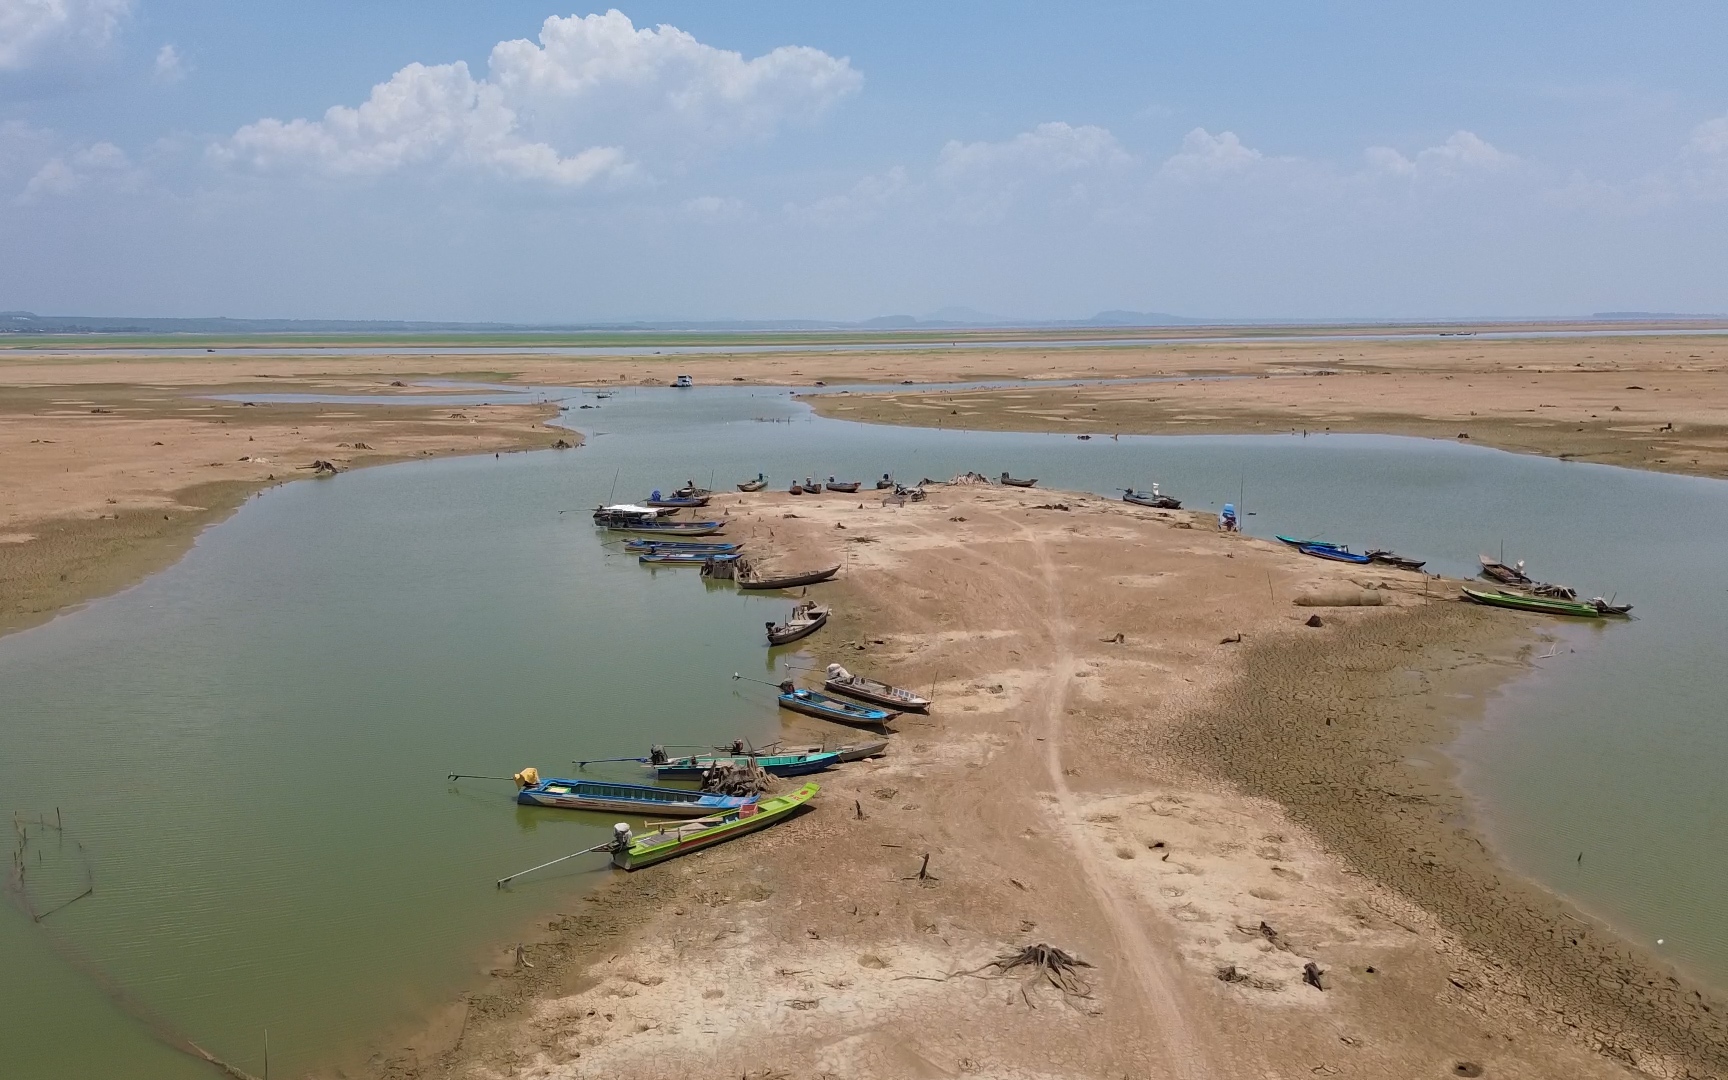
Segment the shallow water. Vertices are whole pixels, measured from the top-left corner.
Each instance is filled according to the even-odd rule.
[[[1468,771],[1512,860],[1726,986],[1728,935],[1717,899],[1728,892],[1728,822],[1719,799],[1728,740],[1722,709],[1725,570],[1713,539],[1728,531],[1728,484],[1512,455],[1450,443],[1363,436],[1104,438],[910,429],[821,420],[778,389],[634,390],[565,416],[592,437],[578,450],[408,463],[273,489],[204,535],[183,562],[126,592],[0,642],[0,810],[64,813],[69,835],[92,851],[97,892],[36,926],[0,908],[0,1041],[10,1078],[125,1075],[153,1080],[205,1075],[116,1011],[67,955],[100,971],[212,1051],[259,1072],[267,1027],[273,1070],[295,1075],[448,998],[523,922],[556,909],[597,872],[579,866],[500,894],[492,879],[596,841],[607,819],[513,807],[506,783],[444,781],[446,771],[498,772],[647,750],[647,744],[771,738],[779,723],[770,692],[728,677],[772,672],[760,625],[790,602],[704,588],[691,569],[647,570],[604,550],[580,509],[695,479],[718,487],[765,469],[777,486],[801,475],[947,477],[968,469],[1038,476],[1044,485],[1100,491],[1158,481],[1194,508],[1240,503],[1251,533],[1283,532],[1406,551],[1449,575],[1472,572],[1478,550],[1526,558],[1537,575],[1634,601],[1641,621],[1568,630],[1565,650],[1497,702],[1491,723],[1465,742]],[[76,884],[70,856],[42,843],[41,905]]]

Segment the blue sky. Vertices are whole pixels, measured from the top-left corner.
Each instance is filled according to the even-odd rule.
[[[1070,318],[1113,307],[1211,318],[1452,317],[1580,314],[1603,310],[1728,312],[1728,8],[1720,4],[1394,4],[648,3],[616,11],[512,2],[0,0],[0,308],[83,314],[562,321],[637,318],[862,318],[962,306],[1019,318]]]

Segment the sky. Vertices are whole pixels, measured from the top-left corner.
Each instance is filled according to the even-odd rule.
[[[1084,318],[1107,308],[1221,319],[1564,317],[1602,311],[1728,312],[1728,6],[1720,3],[1325,3],[642,3],[614,9],[450,0],[0,0],[0,309],[87,315],[572,322],[641,319],[856,319],[964,308],[1016,319]]]

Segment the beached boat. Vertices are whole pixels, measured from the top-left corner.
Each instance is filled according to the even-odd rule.
[[[890,474],[885,473],[881,479],[875,482],[875,488],[878,490],[886,490],[894,488],[895,484]]]
[[[769,646],[779,645],[800,639],[820,629],[828,619],[831,610],[825,606],[807,602],[796,606],[786,622],[778,624],[770,622],[765,625]]]
[[[799,713],[853,726],[884,728],[901,714],[897,711],[864,706],[812,690],[796,688],[789,681],[781,684],[782,692],[777,696],[780,707]]]
[[[1317,558],[1353,564],[1368,564],[1373,560],[1367,555],[1354,553],[1344,547],[1336,545],[1302,544],[1296,549],[1301,553]]]
[[[655,508],[668,508],[677,509],[702,507],[708,505],[710,496],[678,497],[662,498],[656,493],[646,500],[646,505]]]
[[[709,489],[704,489],[696,486],[693,481],[687,480],[687,484],[673,492],[674,497],[683,498],[712,496],[713,492]]]
[[[722,521],[676,521],[641,519],[622,519],[601,523],[608,531],[631,532],[644,534],[688,536],[705,536],[720,533],[724,528],[726,523]]]
[[[801,495],[805,493],[804,487],[798,483],[794,482],[788,489],[788,493],[792,495]]]
[[[702,792],[614,782],[551,778],[541,779],[536,770],[527,769],[515,776],[519,788],[517,799],[518,804],[653,817],[700,817],[742,807],[749,799],[709,794]]]
[[[1370,560],[1375,563],[1389,565],[1402,569],[1415,571],[1420,570],[1425,566],[1425,561],[1406,558],[1398,555],[1394,552],[1382,549],[1371,549],[1366,553]]]
[[[665,826],[652,831],[632,833],[626,825],[617,825],[610,855],[614,865],[625,870],[634,870],[763,829],[785,819],[809,802],[820,789],[816,783],[808,782],[796,791],[746,803],[738,809],[688,822]]]
[[[827,491],[842,493],[856,493],[861,486],[860,482],[838,482],[832,475],[827,481],[825,486]]]
[[[1275,534],[1275,539],[1290,546],[1298,548],[1305,546],[1321,548],[1339,548],[1339,545],[1317,540],[1305,540],[1281,534]]]
[[[624,541],[624,546],[627,551],[636,552],[650,551],[659,552],[682,552],[716,554],[730,554],[741,551],[742,543],[728,542],[683,541],[631,538]]]
[[[931,704],[930,700],[905,689],[851,673],[842,665],[830,663],[826,670],[825,690],[891,709],[926,712]]]
[[[838,573],[841,565],[837,564],[829,568],[772,577],[741,576],[736,579],[740,588],[748,590],[768,590],[792,588],[826,581]]]
[[[839,763],[853,762],[886,755],[889,745],[888,739],[879,739],[867,742],[834,746],[823,745],[806,747],[778,748],[782,753],[836,753]]]
[[[1124,489],[1123,501],[1133,504],[1159,509],[1181,509],[1181,504],[1179,500],[1159,492],[1156,483],[1150,492],[1138,491],[1131,489]]]
[[[1462,591],[1466,598],[1480,604],[1537,613],[1590,618],[1628,615],[1632,605],[1613,605],[1598,597],[1584,602],[1506,592],[1502,590],[1482,591],[1465,587]]]
[[[709,769],[719,766],[747,768],[753,765],[777,777],[792,777],[820,772],[839,764],[838,753],[817,751],[779,754],[697,755],[673,758],[662,761],[650,760],[647,764],[659,780],[701,780]]]
[[[1514,565],[1508,565],[1484,555],[1479,555],[1482,575],[1503,584],[1524,585],[1533,584],[1533,580],[1524,572],[1522,560]]]
[[[1026,488],[1034,487],[1038,479],[1019,479],[1013,478],[1009,473],[1005,472],[1000,475],[1000,482],[1002,485]]]
[[[764,474],[759,473],[757,478],[749,481],[740,482],[736,485],[739,491],[744,492],[754,492],[763,490],[766,486],[767,482]]]
[[[654,564],[704,566],[711,560],[719,562],[734,560],[741,557],[735,553],[656,551],[650,551],[639,555],[639,564]]]

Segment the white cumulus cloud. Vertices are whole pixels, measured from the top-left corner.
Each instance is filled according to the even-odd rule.
[[[170,43],[162,45],[155,57],[153,68],[153,78],[159,83],[168,84],[177,83],[186,77],[187,70],[184,58],[175,45]]]
[[[127,154],[112,143],[99,142],[71,153],[53,157],[38,169],[16,200],[20,204],[32,203],[47,197],[71,194],[94,182],[106,181],[112,183],[128,184],[136,180],[140,174]]]
[[[546,19],[538,41],[503,41],[492,49],[486,78],[474,78],[466,64],[410,64],[373,89],[367,101],[356,107],[333,106],[318,120],[259,120],[212,148],[212,156],[264,169],[305,168],[336,175],[377,174],[414,166],[462,165],[572,187],[631,175],[637,158],[690,153],[697,146],[766,136],[784,124],[811,120],[861,85],[862,76],[846,61],[808,47],[785,46],[753,59],[703,44],[676,27],[637,28],[616,9],[603,15]]]
[[[1260,151],[1244,145],[1234,132],[1226,131],[1213,135],[1203,127],[1196,127],[1185,136],[1181,150],[1166,160],[1161,171],[1167,175],[1181,177],[1195,177],[1212,174],[1240,171],[1261,160],[1263,156]]]
[[[1378,146],[1367,149],[1364,156],[1373,171],[1401,177],[1411,177],[1441,175],[1456,176],[1468,173],[1498,171],[1517,164],[1519,160],[1516,156],[1498,149],[1472,132],[1460,129],[1439,145],[1423,149],[1411,158],[1390,147]]]
[[[58,57],[86,55],[101,50],[113,40],[131,6],[131,0],[0,0],[0,72],[21,72],[37,67]]]
[[[1064,122],[1042,123],[1007,140],[995,142],[969,142],[951,141],[944,146],[938,164],[938,172],[950,178],[993,171],[1065,173],[1125,162],[1130,158],[1113,134],[1105,128],[1092,125],[1072,126]]]
[[[1689,189],[1707,198],[1728,197],[1728,115],[1707,121],[1695,128],[1691,138],[1682,152],[1682,178]]]

